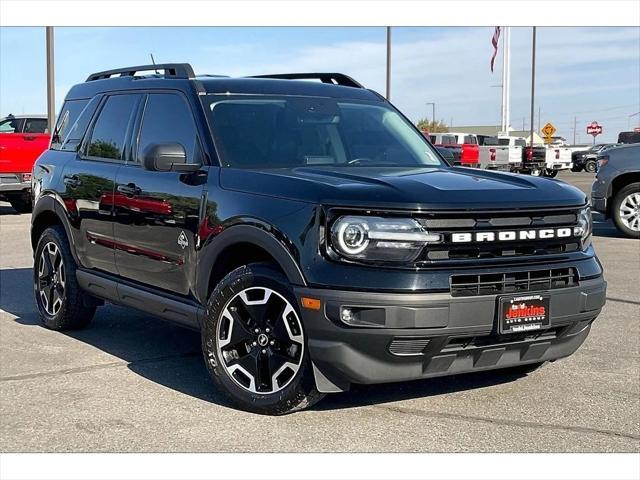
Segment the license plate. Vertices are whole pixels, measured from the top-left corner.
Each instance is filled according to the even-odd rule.
[[[503,334],[524,332],[544,329],[549,327],[550,323],[550,319],[549,310],[550,300],[549,296],[538,294],[533,295],[500,297],[498,324],[499,324],[499,332]]]

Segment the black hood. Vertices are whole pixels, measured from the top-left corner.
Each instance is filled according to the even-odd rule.
[[[587,202],[585,194],[578,189],[560,181],[536,177],[466,168],[380,168],[348,167],[326,168],[301,167],[290,169],[251,170],[228,168],[221,169],[221,186],[226,189],[333,206],[381,207],[403,209],[488,209],[581,206]]]

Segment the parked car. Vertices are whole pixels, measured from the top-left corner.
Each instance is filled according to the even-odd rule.
[[[430,133],[429,136],[432,144],[438,147],[448,148],[454,150],[454,155],[459,157],[459,163],[456,161],[456,165],[474,168],[480,167],[479,158],[479,149],[477,137],[471,134],[448,132],[446,133]]]
[[[479,146],[479,154],[480,168],[493,170],[506,171],[510,171],[511,169],[510,161],[511,151],[511,147],[500,145],[498,138],[496,136],[482,135],[476,135]],[[513,150],[518,150],[516,146]],[[519,150],[518,152],[513,152],[520,154]]]
[[[596,178],[592,186],[591,203],[595,210],[604,214],[606,218],[612,218],[617,228],[627,236],[634,238],[640,238],[640,144],[632,144],[609,149],[599,155]]]
[[[579,172],[583,170],[593,174],[596,170],[597,164],[597,156],[600,151],[610,144],[602,143],[604,144],[596,144],[584,150],[580,150],[572,152],[572,165],[571,170],[574,172]]]
[[[539,145],[527,146],[526,140],[522,137],[513,137],[505,135],[500,135],[498,139],[506,145],[508,141],[509,145],[522,147],[520,154],[521,156],[519,160],[521,165],[512,167],[512,170],[517,171],[535,176],[540,176],[545,173],[547,156],[547,148],[543,145]],[[517,165],[517,162],[512,161],[513,165]]]
[[[88,326],[98,306],[109,300],[200,331],[204,361],[215,386],[240,408],[266,414],[282,414],[312,405],[326,393],[347,391],[351,385],[404,381],[461,373],[505,368],[524,373],[574,353],[584,341],[605,302],[606,282],[591,243],[591,216],[585,193],[565,183],[447,165],[420,132],[380,95],[338,73],[288,74],[243,78],[196,76],[189,64],[160,64],[98,72],[72,88],[65,98],[53,141],[34,166],[34,208],[30,238],[34,249],[33,287],[41,320],[46,328],[63,330]]]
[[[542,173],[544,176],[551,177],[555,177],[559,171],[567,170],[571,169],[572,163],[572,151],[567,147],[559,145],[552,145],[547,146],[545,160],[545,167]]]
[[[640,143],[640,129],[636,129],[633,131],[620,132],[618,138],[618,143],[623,144],[631,144]]]
[[[43,115],[9,115],[0,120],[0,199],[8,201],[17,212],[24,213],[31,212],[31,173],[33,165],[38,156],[48,147],[50,138],[47,129],[47,117]]]

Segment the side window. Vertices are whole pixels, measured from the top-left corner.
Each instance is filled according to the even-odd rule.
[[[5,119],[0,122],[0,133],[20,133],[20,123],[21,123],[20,119],[17,119],[10,116],[9,118]]]
[[[144,113],[139,138],[138,159],[142,158],[143,153],[150,144],[173,143],[179,143],[184,147],[188,163],[197,163],[201,162],[199,145],[193,115],[185,100],[177,94],[166,94],[149,94]]]
[[[123,160],[126,136],[133,118],[133,113],[137,106],[139,99],[139,95],[115,95],[108,97],[95,122],[92,130],[90,139],[87,144],[86,154],[90,157],[94,157],[106,159]]]
[[[47,132],[47,123],[48,123],[47,119],[27,119],[25,123],[24,133],[37,133],[42,134]]]
[[[63,142],[69,130],[74,124],[80,113],[89,100],[82,99],[80,100],[68,100],[64,103],[57,120],[52,137],[51,144],[51,149],[60,150]]]

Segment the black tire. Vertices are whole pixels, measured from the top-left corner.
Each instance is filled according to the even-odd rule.
[[[594,173],[596,172],[597,164],[596,160],[595,160],[592,159],[587,161],[584,168],[586,172],[590,173]]]
[[[610,213],[617,228],[625,235],[631,238],[640,238],[640,231],[636,231],[625,224],[621,215],[620,208],[622,204],[629,195],[637,194],[640,195],[640,182],[634,182],[619,190],[614,197],[610,209],[611,207]]]
[[[42,325],[49,329],[60,331],[78,329],[86,327],[92,320],[96,307],[91,305],[88,297],[80,288],[76,278],[76,264],[70,250],[64,227],[56,225],[48,228],[41,235],[36,248],[34,263],[34,291]],[[53,263],[55,280],[51,280],[51,272],[44,273]],[[43,250],[47,247],[48,265],[43,256]],[[50,251],[60,252],[52,261]],[[54,283],[47,290],[46,285],[49,280]],[[61,300],[57,311],[55,307],[57,300]],[[62,291],[59,287],[62,282]],[[47,292],[52,292],[50,297]]]
[[[11,205],[18,213],[32,213],[32,203],[30,195],[26,195],[22,194],[17,196],[12,196],[8,199]]]
[[[550,178],[554,178],[557,176],[558,172],[557,170],[546,169],[545,172],[545,176]]]
[[[280,415],[306,408],[314,404],[325,396],[316,390],[304,329],[295,296],[285,276],[270,263],[254,263],[235,269],[220,282],[210,296],[202,329],[202,346],[205,364],[214,383],[238,408],[259,414]],[[251,288],[271,290],[286,307],[286,301],[294,309],[296,326],[300,328],[303,341],[293,348],[298,354],[296,361],[299,368],[281,386],[276,384],[279,377],[272,377],[272,366],[284,350],[279,351],[281,341],[276,335],[277,330],[290,336],[291,327],[286,327],[277,325],[278,319],[283,325],[282,314],[261,317],[256,313],[259,309],[253,310],[237,300],[242,292],[246,295],[246,290]],[[254,328],[269,332],[269,324],[276,346],[256,346],[255,339],[251,340],[250,336],[257,333]],[[235,364],[240,364],[240,358],[247,365],[255,366],[256,370],[254,376],[248,376],[241,372],[238,378],[236,370],[229,374],[229,369]],[[231,349],[234,328],[238,333],[238,340],[233,339],[233,344],[237,349]],[[230,320],[222,314],[232,313],[237,317]],[[222,342],[227,342],[229,350],[222,351]],[[269,310],[269,304],[265,303],[264,312]],[[266,371],[261,366],[267,361]],[[275,316],[276,320],[263,320]],[[269,379],[266,383],[262,381],[265,377]],[[245,387],[239,381],[244,379]],[[285,338],[282,345],[289,340]],[[236,327],[236,321],[241,325]],[[264,294],[265,302],[268,297]]]

